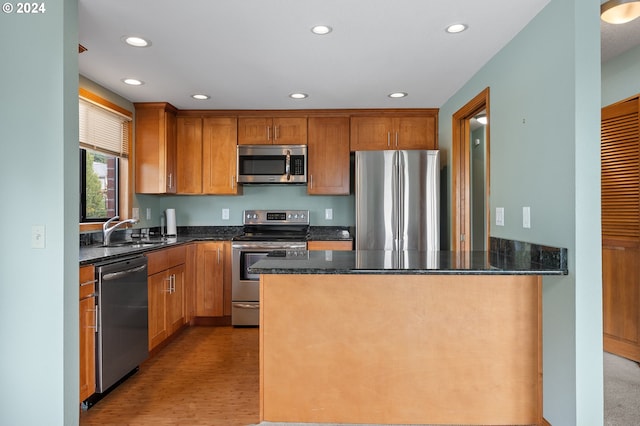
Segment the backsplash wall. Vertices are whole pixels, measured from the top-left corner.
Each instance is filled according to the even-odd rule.
[[[141,222],[135,227],[147,227],[158,226],[166,208],[174,208],[176,212],[176,221],[178,226],[231,226],[242,225],[242,211],[246,209],[305,209],[310,211],[310,222],[312,226],[355,226],[355,199],[353,195],[345,196],[312,196],[307,194],[307,187],[303,185],[248,185],[244,187],[244,195],[234,196],[196,196],[182,195],[170,196],[137,194],[134,203],[139,209]],[[325,220],[325,211],[328,207],[333,210],[333,220]],[[229,208],[229,220],[222,220],[222,208]],[[146,219],[146,208],[151,209],[151,220]]]

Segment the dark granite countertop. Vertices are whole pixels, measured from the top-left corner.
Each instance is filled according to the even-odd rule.
[[[262,274],[444,274],[471,275],[475,274],[494,275],[568,275],[567,258],[567,250],[563,249],[515,241],[491,238],[491,251],[458,252],[442,251],[425,252],[415,251],[392,252],[388,251],[304,251],[294,252],[282,257],[277,255],[285,253],[272,253],[249,268],[249,272]]]
[[[146,231],[152,236],[136,240],[145,244],[134,244],[115,247],[102,247],[101,242],[101,232],[88,233],[81,235],[81,244],[79,254],[79,264],[83,265],[112,260],[138,254],[143,254],[147,252],[181,244],[199,241],[230,241],[234,237],[243,233],[243,226],[189,226],[185,227],[178,227],[178,236],[173,238],[159,238],[159,229],[154,228]],[[337,240],[352,240],[352,234],[348,227],[328,227],[312,226],[309,230],[308,241]],[[132,235],[140,231],[136,229],[130,229],[115,232],[112,237],[114,243],[133,240]]]

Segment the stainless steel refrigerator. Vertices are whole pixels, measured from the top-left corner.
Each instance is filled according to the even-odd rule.
[[[439,207],[440,173],[439,150],[390,150],[386,151],[356,151],[356,250],[374,250],[398,252],[407,251],[439,251]]]

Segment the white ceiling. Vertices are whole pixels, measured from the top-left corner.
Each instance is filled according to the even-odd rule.
[[[200,0],[178,1],[156,0],[79,0],[79,42],[89,50],[80,55],[79,66],[82,75],[133,102],[168,101],[180,109],[306,109],[329,108],[403,108],[440,107],[496,53],[505,46],[550,0]],[[120,39],[127,34],[151,39],[152,45],[146,48],[130,48]],[[603,40],[603,47],[607,53],[622,45],[613,31]],[[453,36],[443,30],[451,23],[467,23],[469,30]],[[324,36],[313,35],[309,29],[318,23],[333,26],[333,32]],[[145,84],[138,87],[126,86],[121,80],[127,76],[143,80]],[[310,94],[306,100],[293,100],[287,96],[294,91]],[[206,93],[212,97],[208,101],[197,101],[190,98],[193,93]],[[387,95],[396,91],[408,92],[409,97],[391,100]]]

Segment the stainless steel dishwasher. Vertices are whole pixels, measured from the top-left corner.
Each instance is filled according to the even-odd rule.
[[[143,255],[104,263],[96,264],[98,303],[98,326],[96,356],[96,393],[102,393],[136,370],[140,363],[148,357],[148,301],[147,278],[147,259]]]

